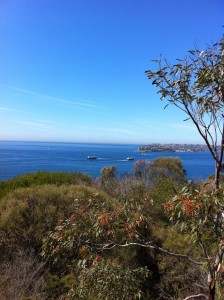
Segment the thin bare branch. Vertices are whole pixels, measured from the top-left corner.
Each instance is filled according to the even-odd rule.
[[[199,294],[197,295],[192,295],[185,298],[182,300],[188,300],[192,299],[199,298],[201,299],[202,297],[206,300],[208,300],[208,297],[204,294]]]
[[[187,255],[171,252],[157,245],[152,241],[151,242],[145,243],[140,243],[132,242],[123,244],[113,243],[104,245],[102,244],[98,244],[94,246],[99,247],[98,250],[102,250],[102,251],[106,250],[110,250],[116,247],[124,247],[137,246],[145,248],[149,248],[157,251],[164,254],[178,258],[184,259],[196,265],[201,266],[203,265],[203,262],[200,262],[196,261]]]

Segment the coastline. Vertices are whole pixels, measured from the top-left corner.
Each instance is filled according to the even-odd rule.
[[[154,143],[146,145],[141,145],[138,149],[139,152],[182,152],[208,152],[209,150],[207,146],[208,145],[198,144],[167,144]]]

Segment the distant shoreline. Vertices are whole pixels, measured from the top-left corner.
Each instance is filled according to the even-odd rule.
[[[152,143],[154,144],[143,145],[138,148],[138,151],[141,152],[208,152],[209,150],[207,146],[208,145],[194,144],[168,144]]]

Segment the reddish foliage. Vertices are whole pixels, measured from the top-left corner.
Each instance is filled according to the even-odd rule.
[[[193,216],[195,212],[196,207],[195,204],[196,203],[194,203],[189,199],[187,198],[182,200],[183,209],[184,213],[188,216]]]
[[[69,220],[70,222],[74,222],[76,219],[75,215],[71,215],[69,218]]]
[[[57,232],[56,235],[57,240],[58,239],[63,236],[63,233],[65,233],[61,230]]]
[[[121,206],[120,205],[116,205],[114,214],[112,215],[116,218],[118,218],[120,216],[121,212]]]
[[[124,222],[124,232],[130,236],[133,235],[134,232],[133,231],[134,227],[133,224],[130,224],[126,222]]]
[[[169,201],[163,205],[165,211],[168,212],[173,211],[175,207],[173,202],[171,201]]]
[[[180,195],[178,200],[181,205],[180,207],[185,215],[188,216],[195,216],[196,213],[204,206],[203,202],[199,201],[201,197],[199,196],[201,195],[192,196]],[[174,211],[176,207],[174,202],[172,201],[168,201],[168,202],[164,204],[164,210],[169,213],[170,212]]]
[[[203,203],[201,202],[196,201],[193,199],[191,199],[187,197],[183,197],[181,200],[184,213],[188,216],[193,216],[203,207]],[[195,198],[196,200],[196,197]]]
[[[60,249],[61,248],[57,247],[52,250],[52,254],[56,254],[60,253]]]
[[[95,266],[101,259],[100,255],[96,255],[95,259],[93,261],[92,265]]]
[[[100,227],[105,227],[109,222],[109,214],[107,213],[103,213],[102,215],[98,217],[98,223]]]

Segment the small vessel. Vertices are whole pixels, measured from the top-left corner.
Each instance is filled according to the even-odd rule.
[[[87,159],[91,160],[96,159],[98,158],[95,156],[87,156]]]
[[[134,160],[134,158],[132,157],[127,157],[127,160]]]

